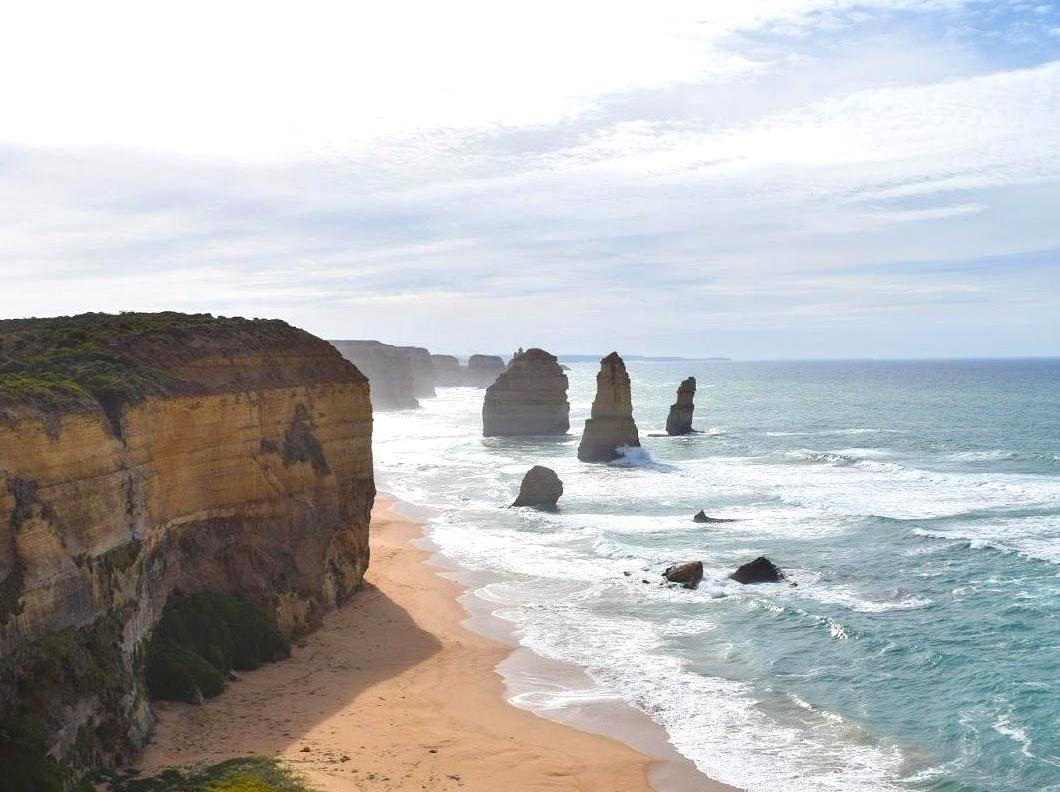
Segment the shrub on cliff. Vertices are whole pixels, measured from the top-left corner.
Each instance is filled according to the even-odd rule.
[[[161,620],[155,629],[148,649],[146,681],[153,698],[193,702],[198,691],[205,699],[215,696],[223,689],[225,676],[232,670],[249,670],[289,654],[289,645],[273,621],[263,608],[247,600],[219,592],[205,591],[192,594],[174,593],[166,604]]]

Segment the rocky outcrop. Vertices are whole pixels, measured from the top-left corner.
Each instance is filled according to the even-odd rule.
[[[451,355],[431,354],[430,357],[433,371],[434,385],[438,387],[448,387],[461,386],[465,384],[466,375],[457,357]]]
[[[578,451],[578,459],[587,462],[608,462],[620,457],[619,448],[640,446],[638,431],[632,415],[630,380],[622,359],[615,351],[601,360],[601,367],[597,377],[597,389],[590,416],[586,421]]]
[[[264,607],[287,636],[305,631],[358,587],[369,560],[368,523],[374,496],[371,443],[372,415],[366,378],[327,343],[281,322],[152,315],[96,316],[82,326],[79,318],[0,323],[0,722],[32,723],[45,748],[66,766],[84,770],[127,759],[145,742],[152,720],[144,682],[145,645],[171,593],[213,590],[246,598]],[[108,372],[56,386],[10,370],[32,371],[35,363],[17,357],[32,334],[44,334],[47,349],[63,348]]]
[[[549,468],[542,466],[534,466],[525,474],[521,483],[519,494],[512,507],[532,507],[548,510],[556,509],[558,500],[563,495],[563,485],[557,474]]]
[[[345,358],[354,364],[368,379],[371,389],[372,408],[379,410],[408,409],[420,406],[416,395],[425,389],[423,383],[422,361],[416,363],[417,356],[411,351],[416,348],[392,346],[373,340],[348,340],[331,342]]]
[[[662,574],[668,582],[680,584],[686,588],[692,589],[696,588],[702,579],[703,575],[703,565],[701,561],[695,561],[682,564],[669,566]]]
[[[490,436],[561,435],[569,430],[569,403],[567,399],[568,379],[559,367],[556,357],[541,349],[533,348],[516,354],[508,366],[486,390],[482,411],[483,419],[483,435]]]
[[[735,522],[736,518],[717,518],[706,515],[704,511],[702,510],[693,516],[693,521],[697,523],[704,523],[709,524]]]
[[[675,403],[670,408],[666,424],[666,433],[672,436],[688,434],[693,432],[692,425],[694,406],[694,397],[696,390],[696,381],[694,377],[688,377],[678,386]]]
[[[762,556],[737,568],[729,577],[742,584],[753,584],[771,582],[778,582],[785,577],[784,573],[766,557]]]
[[[429,351],[425,348],[410,346],[396,347],[408,355],[412,372],[413,384],[413,395],[418,398],[432,397],[436,395],[434,384],[434,369]]]
[[[471,386],[486,388],[493,384],[499,375],[505,368],[505,363],[501,357],[492,355],[474,354],[469,357],[466,383]]]

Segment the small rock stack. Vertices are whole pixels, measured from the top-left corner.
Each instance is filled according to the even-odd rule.
[[[558,499],[563,495],[563,485],[557,474],[551,469],[541,466],[534,466],[525,474],[521,483],[519,495],[511,507],[533,507],[546,510],[556,510]]]
[[[693,432],[692,425],[694,406],[694,397],[696,390],[696,381],[694,377],[688,377],[677,388],[676,401],[670,408],[666,424],[667,434],[672,436],[688,434]]]
[[[632,413],[630,380],[622,359],[615,351],[601,360],[601,368],[597,376],[597,392],[592,406],[591,417],[586,420],[577,458],[585,462],[609,462],[620,457],[619,447],[640,447],[639,435]]]

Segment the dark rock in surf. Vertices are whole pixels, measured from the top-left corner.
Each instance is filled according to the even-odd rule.
[[[694,377],[688,377],[678,386],[675,403],[670,408],[666,424],[666,431],[669,436],[685,435],[693,432],[692,423],[694,408],[694,397],[696,390],[696,381]]]
[[[546,510],[556,510],[558,499],[563,495],[563,485],[557,474],[551,469],[541,466],[534,466],[525,474],[521,483],[519,495],[511,507],[533,507]]]
[[[717,518],[706,515],[704,511],[702,510],[693,516],[693,521],[697,523],[727,523],[736,521],[736,518]]]
[[[766,557],[762,556],[736,569],[729,577],[742,584],[754,584],[770,582],[778,582],[784,579],[784,573]]]
[[[701,561],[695,561],[682,564],[670,566],[662,573],[666,580],[673,583],[678,583],[682,585],[686,588],[693,589],[697,587],[703,576],[703,565]]]

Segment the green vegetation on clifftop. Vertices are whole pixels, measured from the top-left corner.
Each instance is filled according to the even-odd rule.
[[[253,327],[256,340],[269,336],[291,336],[300,332],[280,320],[251,320],[174,312],[113,314],[96,313],[43,319],[0,320],[0,404],[24,404],[52,411],[97,403],[113,418],[125,404],[134,403],[148,395],[168,392],[175,384],[174,376],[153,362],[144,349],[163,357],[167,350],[193,348],[199,339],[238,333]]]

